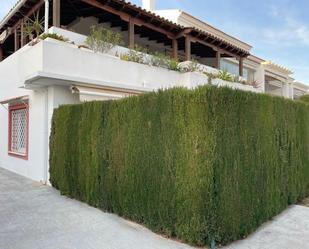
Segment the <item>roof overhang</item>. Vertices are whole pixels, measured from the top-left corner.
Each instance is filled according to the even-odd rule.
[[[34,7],[43,3],[45,1],[41,0],[19,0],[4,18],[1,20],[0,25],[0,35],[4,31],[14,26],[19,20],[27,15]]]
[[[78,94],[81,102],[89,101],[106,100],[115,100],[123,98],[137,95],[138,93],[134,91],[124,90],[119,89],[102,87],[96,86],[97,87],[92,86],[92,87],[80,85],[72,85],[71,88],[73,94]]]
[[[115,82],[108,82],[87,78],[72,76],[57,74],[39,71],[34,74],[30,76],[24,81],[25,89],[35,90],[50,86],[68,86],[77,85],[81,86],[86,85],[89,87],[98,88],[96,87],[100,86],[105,89],[118,89],[118,91],[134,93],[138,94],[139,93],[151,92],[156,89],[145,87],[129,86],[121,83]]]
[[[1,104],[3,105],[8,104],[23,103],[27,101],[28,101],[29,97],[28,95],[23,95],[25,96],[12,97],[14,98],[7,99],[0,101],[0,105]]]
[[[25,3],[26,2],[28,1],[26,0],[19,0],[13,7],[5,17],[1,20],[0,25],[0,33],[2,33],[5,29],[4,27],[16,14]]]
[[[111,0],[107,1],[99,0],[94,1],[92,0],[80,0],[75,2],[80,2],[85,3],[119,16],[122,20],[126,21],[133,20],[137,26],[144,26],[159,32],[165,35],[170,39],[174,39],[177,37],[181,38],[189,34],[196,40],[207,46],[221,49],[234,56],[239,57],[245,57],[249,55],[249,50],[244,49],[240,46],[236,46],[233,44],[210,33],[196,28],[192,28],[188,31],[186,27],[177,24],[166,19],[129,2],[122,0]],[[14,27],[19,23],[20,19],[27,15],[45,1],[43,0],[20,0],[10,11],[0,24],[0,34],[5,30],[10,30],[10,28]],[[185,31],[186,34],[182,33]]]
[[[210,43],[214,40],[218,40],[219,44],[222,43],[224,44],[224,48],[228,48],[241,51],[245,54],[249,54],[252,47],[248,44],[222,31],[193,16],[186,12],[178,9],[166,9],[164,10],[157,10],[154,12],[163,17],[168,19],[171,21],[175,22],[179,25],[188,29],[191,29],[201,34],[207,34],[209,39],[208,40]]]
[[[215,49],[219,49],[226,53],[230,55],[236,55],[240,57],[246,57],[250,55],[250,52],[232,44],[220,38],[219,38],[212,34],[195,28],[185,28],[185,30],[189,30],[186,33],[191,35],[195,40],[197,42],[201,41],[204,44],[214,48]]]
[[[288,76],[292,74],[294,74],[292,73],[294,72],[289,69],[285,67],[278,64],[274,63],[270,61],[265,61],[261,63],[263,65],[270,70],[273,71],[279,72],[284,74]]]
[[[225,45],[229,45],[232,47],[236,48],[245,52],[250,55],[250,51],[252,48],[252,46],[230,35],[199,19],[184,11],[181,11],[180,18],[180,19],[183,18],[186,22],[187,20],[194,25],[194,29],[203,33],[206,33],[214,38],[215,38],[225,43]]]
[[[294,88],[296,88],[303,91],[308,92],[309,90],[309,85],[303,84],[305,83],[298,82],[294,82]]]

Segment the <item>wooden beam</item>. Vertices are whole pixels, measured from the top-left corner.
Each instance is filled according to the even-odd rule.
[[[58,27],[60,27],[61,20],[59,19],[61,19],[60,14],[61,16],[60,10],[61,6],[60,8],[60,0],[53,0],[53,26]]]
[[[182,31],[178,34],[177,34],[175,38],[178,39],[187,35],[189,35],[192,30],[192,28],[186,28],[186,29]]]
[[[176,39],[172,39],[172,52],[173,50],[172,55],[172,57],[177,60],[178,58],[178,40]]]
[[[190,36],[186,36],[185,39],[185,60],[187,61],[191,61],[191,38]]]
[[[218,51],[219,49],[218,47],[212,44],[205,41],[200,40],[196,41],[201,44],[211,48],[215,51]],[[236,52],[235,54],[230,52],[231,51],[228,51],[224,49],[221,49],[220,47],[221,54],[223,53],[231,56],[232,57],[236,57]]]
[[[129,22],[130,18],[131,19],[133,20],[135,25],[140,26],[144,26],[148,28],[158,32],[164,34],[169,38],[172,39],[174,38],[174,34],[173,33],[168,31],[163,28],[158,27],[158,26],[148,22],[144,21],[121,11],[113,8],[96,0],[80,0],[83,2],[113,14],[117,15],[123,20]]]
[[[23,18],[18,21],[13,27],[9,29],[9,33],[3,42],[5,42],[8,37],[12,34],[14,35],[14,51],[16,51],[22,46],[25,44],[25,39],[24,34],[23,25],[24,18],[26,18],[30,17],[31,15],[41,7],[44,2],[44,0],[40,0]],[[4,59],[4,49],[0,47],[0,61]],[[18,28],[22,29],[21,30],[21,35],[19,36],[18,32]]]
[[[1,43],[0,45],[0,63],[3,59],[4,61],[4,53]]]
[[[20,28],[21,32],[20,39],[20,46],[23,47],[24,45],[25,40],[24,33],[24,20],[23,18],[21,24]]]
[[[243,66],[244,68],[243,63],[244,58],[242,57],[240,57],[239,60],[239,76],[241,76],[242,78],[243,74]]]
[[[221,57],[221,53],[219,49],[217,52],[216,50],[216,55],[215,62],[214,66],[215,68],[220,70]]]
[[[14,31],[14,52],[16,52],[19,48],[19,39],[17,29],[17,27]]]
[[[29,18],[32,15],[41,8],[44,3],[44,0],[41,0],[33,7],[29,11],[24,17],[25,18],[20,19],[10,30],[14,30],[18,28],[17,27],[21,25],[23,19]],[[4,41],[1,42],[3,42],[10,36],[8,35]],[[9,32],[9,34],[12,34],[12,32]]]
[[[135,25],[132,19],[130,17],[128,24],[128,36],[129,48],[134,49],[135,47]]]

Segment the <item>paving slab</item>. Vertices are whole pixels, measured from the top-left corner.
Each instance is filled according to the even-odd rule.
[[[176,241],[167,239],[154,233],[142,226],[121,218],[116,215],[107,213],[83,203],[60,195],[58,191],[49,186],[42,185],[0,168],[0,249],[192,249],[194,248]],[[309,207],[293,205],[270,222],[266,223],[251,236],[242,241],[238,241],[224,248],[227,249],[309,249]]]
[[[80,202],[60,195],[58,191],[48,186],[42,185],[12,173],[0,168],[0,249],[151,249],[191,249],[193,248],[179,242],[167,239],[154,233],[142,226],[124,219],[112,214],[109,214]]]
[[[263,225],[253,234],[244,240],[233,243],[224,249],[309,249],[309,208],[304,206],[293,205],[269,222],[268,222]]]

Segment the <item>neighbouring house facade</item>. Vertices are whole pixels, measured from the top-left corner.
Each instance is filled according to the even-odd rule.
[[[262,87],[264,92],[274,95],[293,99],[305,94],[309,91],[309,87],[301,83],[295,82],[291,76],[293,72],[279,65],[266,60],[261,59],[252,55],[248,55],[242,62],[234,58],[221,58],[218,68],[222,70],[226,70],[235,75],[239,74],[238,69],[240,65],[243,67],[241,76],[246,80],[251,83],[257,84]],[[227,41],[234,46],[238,46],[247,51],[250,52],[252,47],[236,38],[231,36],[193,16],[179,9],[159,10],[155,10],[155,5],[153,0],[151,4],[147,4],[148,0],[145,0],[145,7],[157,14],[171,21],[188,28],[194,27],[205,32],[209,33],[218,38]],[[295,95],[292,93],[294,92],[298,93]]]
[[[251,46],[216,29],[187,14],[181,19],[172,11],[154,11],[154,0],[144,1],[144,9],[122,0],[71,0],[20,0],[0,23],[0,118],[1,122],[0,129],[1,144],[0,149],[0,166],[35,180],[48,183],[49,155],[49,137],[53,112],[59,105],[81,103],[85,101],[117,99],[146,92],[180,86],[191,88],[208,83],[211,75],[226,70],[239,77],[239,80],[247,83],[228,82],[217,78],[213,80],[212,84],[260,93],[266,92],[289,98],[297,98],[309,91],[307,85],[295,83],[291,77],[292,72],[278,65],[261,59],[250,54]],[[127,53],[136,45],[143,47],[148,51],[162,53],[180,61],[180,67],[187,69],[180,72],[134,62],[122,60],[119,55]],[[125,45],[117,46],[107,53],[97,53],[86,47],[85,42],[93,25],[103,26],[123,35]],[[34,15],[45,20],[45,33],[61,35],[67,38],[67,42],[50,38],[33,41],[26,31],[25,22]],[[193,59],[200,70],[188,70]]]

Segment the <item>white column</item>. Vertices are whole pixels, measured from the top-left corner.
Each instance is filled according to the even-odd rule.
[[[290,98],[294,100],[294,84],[292,81],[290,84]]]
[[[46,33],[48,33],[49,21],[49,0],[45,0],[45,16],[44,31]]]
[[[260,65],[257,69],[255,75],[255,79],[257,83],[258,85],[259,83],[259,88],[264,92],[266,91],[265,80],[265,70],[263,65]]]
[[[288,78],[287,81],[282,83],[282,89],[283,97],[291,99],[293,99],[293,82],[291,82]]]

